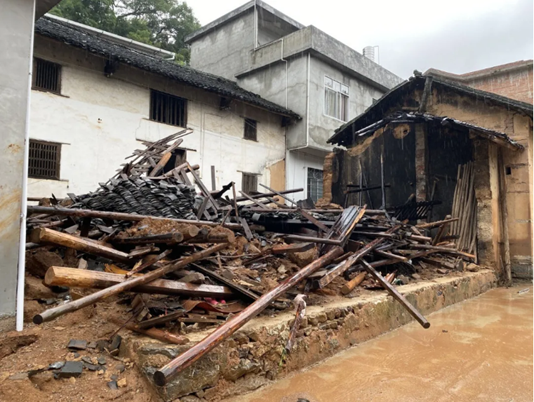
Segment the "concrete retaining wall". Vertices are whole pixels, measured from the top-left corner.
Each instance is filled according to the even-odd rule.
[[[121,353],[129,354],[164,401],[169,401],[189,395],[185,400],[215,401],[255,389],[274,379],[282,377],[292,371],[307,367],[351,346],[365,341],[410,322],[412,318],[400,304],[383,292],[366,296],[342,300],[322,306],[309,306],[294,348],[281,364],[281,354],[289,333],[289,327],[292,321],[292,313],[279,314],[275,317],[260,317],[250,322],[232,337],[202,359],[184,371],[165,387],[156,387],[150,379],[156,370],[203,338],[208,332],[189,334],[190,344],[183,346],[171,346],[133,335],[123,341]],[[496,286],[496,275],[489,270],[398,287],[413,305],[426,315],[445,307],[478,295]]]

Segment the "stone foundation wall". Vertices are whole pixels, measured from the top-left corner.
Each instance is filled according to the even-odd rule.
[[[178,397],[182,401],[216,401],[253,390],[292,371],[307,367],[351,346],[365,341],[412,321],[411,317],[401,305],[383,291],[368,296],[341,300],[322,306],[309,306],[294,347],[289,355],[282,359],[282,351],[288,336],[293,314],[289,313],[280,314],[274,317],[259,317],[250,322],[233,336],[192,366],[183,371],[165,387],[158,387],[151,381],[154,372],[207,335],[210,331],[200,333],[188,334],[191,342],[186,346],[165,345],[146,338],[133,335],[123,341],[121,353],[127,354],[134,360],[149,382],[164,401],[175,401]],[[478,295],[496,286],[496,277],[492,270],[477,272],[399,287],[399,291],[422,313],[426,315],[450,305]]]

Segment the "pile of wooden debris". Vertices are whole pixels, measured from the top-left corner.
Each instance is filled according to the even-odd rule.
[[[136,151],[133,162],[126,164],[116,176],[94,193],[82,196],[70,195],[70,199],[51,207],[29,206],[27,268],[32,274],[43,277],[46,286],[72,289],[87,288],[100,290],[52,307],[35,316],[33,320],[37,325],[113,296],[131,305],[131,316],[117,321],[118,325],[170,343],[186,344],[188,332],[209,326],[218,326],[211,335],[155,373],[154,380],[160,385],[218,345],[252,318],[267,309],[271,312],[290,308],[292,299],[297,298],[297,318],[305,313],[302,294],[308,295],[306,303],[320,303],[325,297],[353,297],[359,284],[366,289],[387,289],[426,329],[430,323],[393,287],[429,272],[443,274],[464,269],[464,262],[474,262],[475,256],[458,250],[453,242],[446,238],[448,225],[458,220],[450,218],[441,221],[412,225],[381,210],[370,210],[363,206],[323,209],[295,202],[287,195],[303,189],[276,191],[264,186],[268,192],[236,195],[234,183],[227,184],[219,191],[209,191],[196,172],[199,167],[180,160],[168,167],[185,131],[153,143],[147,143],[145,151]],[[231,189],[233,197],[225,195]]]

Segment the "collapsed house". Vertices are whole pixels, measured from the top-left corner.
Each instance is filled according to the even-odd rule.
[[[386,290],[400,306],[386,314],[398,325],[412,317],[426,329],[431,325],[413,303],[396,290],[396,286],[430,279],[461,276],[481,269],[474,263],[476,256],[468,251],[459,250],[455,242],[445,238],[447,225],[459,223],[458,217],[416,224],[414,216],[368,205],[341,207],[335,204],[316,205],[295,201],[290,197],[303,189],[274,190],[264,185],[266,192],[238,192],[234,182],[226,183],[220,190],[210,191],[198,174],[200,167],[172,157],[174,151],[192,131],[183,130],[155,142],[145,142],[146,149],[137,149],[112,177],[91,193],[81,195],[71,194],[65,199],[42,199],[39,206],[28,206],[27,273],[42,280],[54,297],[26,299],[32,315],[26,317],[39,325],[90,306],[107,304],[107,320],[115,325],[111,338],[91,340],[101,348],[90,353],[106,353],[117,356],[121,339],[116,336],[118,331],[125,329],[163,342],[163,348],[175,345],[170,358],[167,349],[157,351],[168,356],[164,361],[139,358],[140,370],[165,400],[228,386],[222,379],[234,381],[250,373],[264,379],[277,374],[282,364],[293,367],[292,356],[302,352],[306,337],[315,332],[318,340],[334,329],[341,331],[348,346],[351,337],[359,338],[352,325],[344,323],[349,310],[329,313],[316,322],[316,330],[307,327],[306,304],[312,308]],[[229,347],[244,335],[236,332],[260,313],[264,317],[292,312],[291,300],[296,307],[295,319],[271,336],[260,356],[246,354],[232,365],[217,365],[214,377],[191,380],[191,370],[208,371],[205,365],[229,355],[235,361],[235,348]],[[50,365],[59,379],[69,375],[72,364],[78,364],[80,376],[84,363],[75,361],[67,366]],[[333,348],[303,360],[313,362],[332,352]],[[90,357],[87,370],[99,369]],[[210,352],[223,344],[226,352]],[[136,354],[135,338],[130,345]],[[116,389],[112,379],[107,386]],[[129,306],[126,312],[120,305]]]
[[[449,238],[459,240],[461,248],[476,254],[479,263],[493,267],[503,280],[510,281],[512,271],[517,275],[532,277],[532,105],[434,77],[418,74],[393,89],[359,116],[339,128],[329,140],[331,144],[342,146],[347,150],[337,149],[325,159],[325,202],[334,202],[345,206],[365,203],[385,208],[396,214],[406,214],[415,219],[440,220],[449,215],[461,221],[452,225]]]

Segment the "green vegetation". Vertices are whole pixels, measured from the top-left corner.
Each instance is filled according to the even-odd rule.
[[[182,64],[188,64],[190,53],[184,42],[186,36],[200,28],[200,24],[193,14],[192,9],[184,2],[176,0],[64,0],[51,10],[52,14],[141,42],[149,44],[176,53],[176,61]]]

